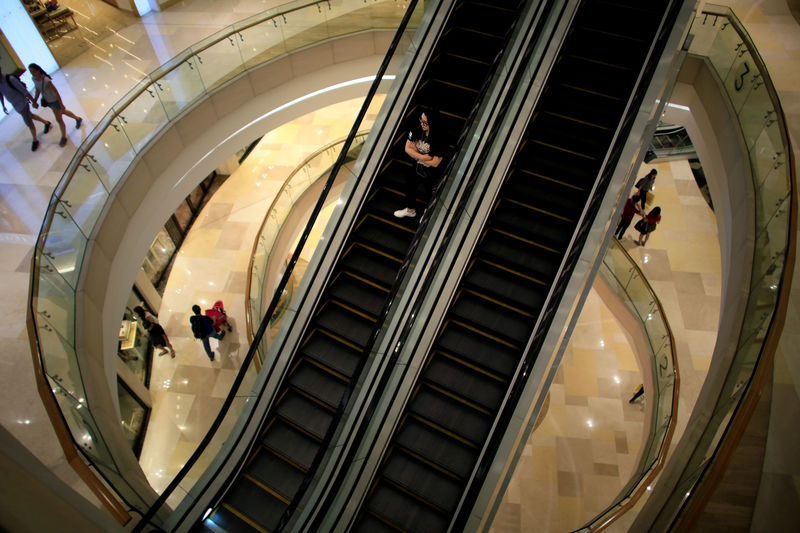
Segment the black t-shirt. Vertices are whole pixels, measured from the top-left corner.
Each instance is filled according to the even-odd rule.
[[[155,345],[165,345],[164,337],[165,333],[164,329],[157,323],[151,323],[151,325],[148,329],[151,341]]]
[[[442,156],[441,147],[434,136],[425,134],[421,128],[416,128],[409,131],[408,138],[415,146],[417,151],[421,154],[427,154],[433,156]]]

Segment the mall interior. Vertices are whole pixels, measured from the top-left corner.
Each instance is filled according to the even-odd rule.
[[[358,378],[331,371],[350,387],[327,437],[329,450],[312,461],[317,473],[285,455],[276,470],[287,485],[286,463],[311,474],[284,494],[250,469],[270,446],[266,431],[290,420],[288,401],[279,417],[269,407],[302,387],[281,385],[284,374],[308,372],[309,389],[293,399],[323,405],[322,359],[304,367],[289,361],[307,320],[324,330],[324,316],[302,304],[323,296],[326,273],[362,198],[384,203],[352,175],[392,171],[362,155],[405,135],[413,76],[425,76],[427,36],[454,2],[416,2],[394,59],[381,64],[410,2],[373,0],[285,3],[280,0],[61,0],[51,8],[41,1],[7,0],[0,9],[0,66],[34,89],[26,66],[36,62],[49,73],[66,109],[84,120],[65,119],[65,147],[52,109],[32,110],[52,124],[35,151],[19,113],[0,114],[0,204],[2,211],[0,282],[7,297],[7,315],[0,329],[2,371],[2,531],[434,531],[550,532],[595,530],[800,531],[800,435],[795,424],[800,416],[800,297],[793,286],[798,140],[800,131],[800,2],[793,0],[673,2],[674,26],[658,37],[665,54],[653,63],[629,128],[585,232],[585,245],[543,344],[549,355],[531,363],[529,382],[496,432],[496,451],[475,471],[453,521],[435,493],[419,512],[430,468],[454,484],[447,457],[437,464],[382,433],[419,415],[400,416],[405,398],[445,389],[440,384],[419,390],[403,372],[435,372],[433,361],[416,360],[412,346],[389,357],[394,342],[430,343],[444,312],[423,284],[454,291],[429,257],[442,247],[441,261],[468,264],[449,234],[468,240],[472,230],[445,206],[470,201],[452,177],[433,194],[439,199],[421,219],[386,219],[407,247],[420,223],[418,252],[391,300],[384,330]],[[638,179],[653,169],[659,171],[645,208],[661,207],[662,219],[643,247],[632,224],[621,240],[611,237],[623,205]],[[565,36],[566,12],[589,3],[608,15],[623,0],[522,2],[531,34]],[[692,48],[707,43],[694,22],[732,33],[734,19],[751,41],[749,53],[732,39],[730,77],[712,70],[721,48],[699,57]],[[216,358],[210,360],[189,326],[192,304],[207,309],[222,300],[231,329],[210,344]],[[500,100],[531,114],[536,99],[510,98],[515,88],[499,83],[482,88],[485,102],[495,97],[495,113],[474,113],[489,128],[513,124]],[[163,327],[174,355],[154,347],[134,307],[141,306]],[[743,85],[768,88],[779,103],[760,102],[754,112],[736,97]],[[485,150],[501,164],[506,154],[475,133],[458,140],[462,152]],[[338,156],[345,161],[313,225],[305,226]],[[788,192],[776,193],[757,179],[764,168],[788,175]],[[756,268],[766,271],[771,295],[748,306]],[[259,487],[264,499],[239,505],[233,500],[248,482]],[[740,336],[758,344],[756,362],[738,360]],[[785,242],[776,252],[762,242],[779,221]],[[492,18],[465,48],[467,57],[499,23]],[[276,29],[279,52],[256,50],[258,39]],[[319,28],[318,15],[339,32],[332,38]],[[407,514],[408,523],[388,516],[393,504]],[[446,84],[454,100],[467,81]],[[761,322],[749,338],[743,331],[756,315]],[[766,152],[763,138],[790,148]],[[549,58],[543,38],[532,53]],[[281,517],[279,522],[259,521],[260,512]],[[467,174],[469,158],[449,172]],[[391,462],[372,450],[390,446]],[[759,137],[746,120],[765,125]],[[463,364],[488,379],[478,363]],[[444,432],[464,443],[455,426]],[[720,398],[730,388],[738,404]],[[443,391],[459,407],[470,403]],[[454,115],[439,113],[450,130]],[[50,253],[79,247],[77,255]],[[270,422],[263,435],[258,413]]]

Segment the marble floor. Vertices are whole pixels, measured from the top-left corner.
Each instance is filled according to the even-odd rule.
[[[35,390],[25,323],[31,252],[52,191],[77,146],[109,107],[141,77],[177,52],[223,26],[281,2],[261,0],[185,0],[161,13],[152,13],[97,43],[52,76],[68,108],[87,119],[81,130],[70,130],[68,147],[59,149],[57,134],[42,135],[39,151],[31,154],[29,136],[17,115],[0,116],[0,243],[0,288],[6,296],[7,318],[0,326],[0,386],[4,391],[0,422],[48,468],[86,495],[65,461]],[[563,360],[547,417],[532,435],[493,527],[495,531],[564,531],[578,526],[607,504],[596,495],[620,487],[639,450],[642,407],[626,403],[637,380],[634,357],[620,340],[619,326],[595,294],[589,300],[578,333]],[[221,219],[248,227],[255,222],[240,217],[249,210],[223,190],[217,200],[222,203],[196,226],[198,243],[210,238],[231,262],[223,277],[196,248],[176,270],[175,288],[187,269],[213,274],[206,280],[192,274],[191,296],[165,301],[160,313],[179,356],[173,361],[161,358],[154,372],[154,392],[165,414],[152,416],[151,430],[155,436],[160,426],[169,428],[162,446],[172,445],[183,454],[202,430],[198,424],[216,408],[242,349],[241,289],[244,260],[234,246],[237,239],[212,226]],[[680,432],[702,383],[713,343],[714,310],[719,308],[719,261],[713,217],[692,189],[691,176],[679,161],[660,164],[655,199],[664,210],[664,222],[643,249],[624,241],[659,294],[676,337],[682,386],[678,426]],[[796,23],[786,18],[784,2],[729,0],[751,31],[773,75],[795,138],[800,126],[800,85],[797,81],[800,44]],[[200,346],[188,338],[185,313],[188,303],[221,295],[232,315],[236,334],[222,341],[223,359],[214,366],[205,357]],[[168,473],[179,456],[171,455],[159,465],[146,442],[141,461],[148,471]],[[610,375],[621,377],[617,389],[602,381]],[[320,119],[335,128],[336,117],[309,117],[310,122]],[[599,339],[613,339],[613,349],[599,349]],[[295,133],[294,139],[312,149],[313,142]],[[281,133],[274,142],[284,143],[293,134]],[[176,388],[163,388],[164,380],[176,380]],[[195,397],[200,389],[207,391],[202,400]],[[207,290],[210,280],[220,289]],[[592,429],[584,422],[593,419]]]

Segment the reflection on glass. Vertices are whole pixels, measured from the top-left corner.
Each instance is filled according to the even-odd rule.
[[[147,408],[143,402],[136,397],[123,381],[118,379],[118,395],[120,410],[121,424],[124,436],[138,458],[141,451],[142,444],[148,421],[150,409]]]

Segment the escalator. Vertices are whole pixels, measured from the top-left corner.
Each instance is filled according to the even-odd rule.
[[[210,517],[215,524],[228,531],[274,531],[283,528],[309,483],[326,449],[367,357],[380,323],[381,313],[396,283],[399,270],[417,228],[418,218],[395,218],[392,212],[404,206],[404,182],[413,172],[411,161],[403,151],[407,132],[404,124],[398,130],[341,252],[311,319],[289,365],[289,370],[266,417],[256,443],[244,466]],[[455,141],[467,127],[498,56],[503,50],[519,12],[518,0],[487,3],[473,0],[458,0],[454,6],[436,43],[405,114],[405,121],[416,119],[422,106],[438,108],[440,121],[433,133],[449,140],[449,156],[457,149]],[[416,208],[421,215],[425,208],[425,200],[418,197]]]
[[[537,323],[541,321],[529,353],[536,355],[553,314],[554,302],[544,307],[551,289],[570,272],[556,277],[563,262],[569,266],[575,251],[570,246],[593,188],[602,175],[603,166],[653,42],[658,38],[662,20],[674,22],[675,7],[667,0],[584,0],[578,8],[544,88],[467,266],[363,503],[354,522],[356,532],[387,531],[432,532],[462,529],[494,452],[491,444],[481,457],[486,442],[497,442],[508,422],[499,415],[513,411],[513,405],[502,406],[508,394],[513,399],[527,375],[519,367]],[[489,433],[497,421],[498,430]]]

